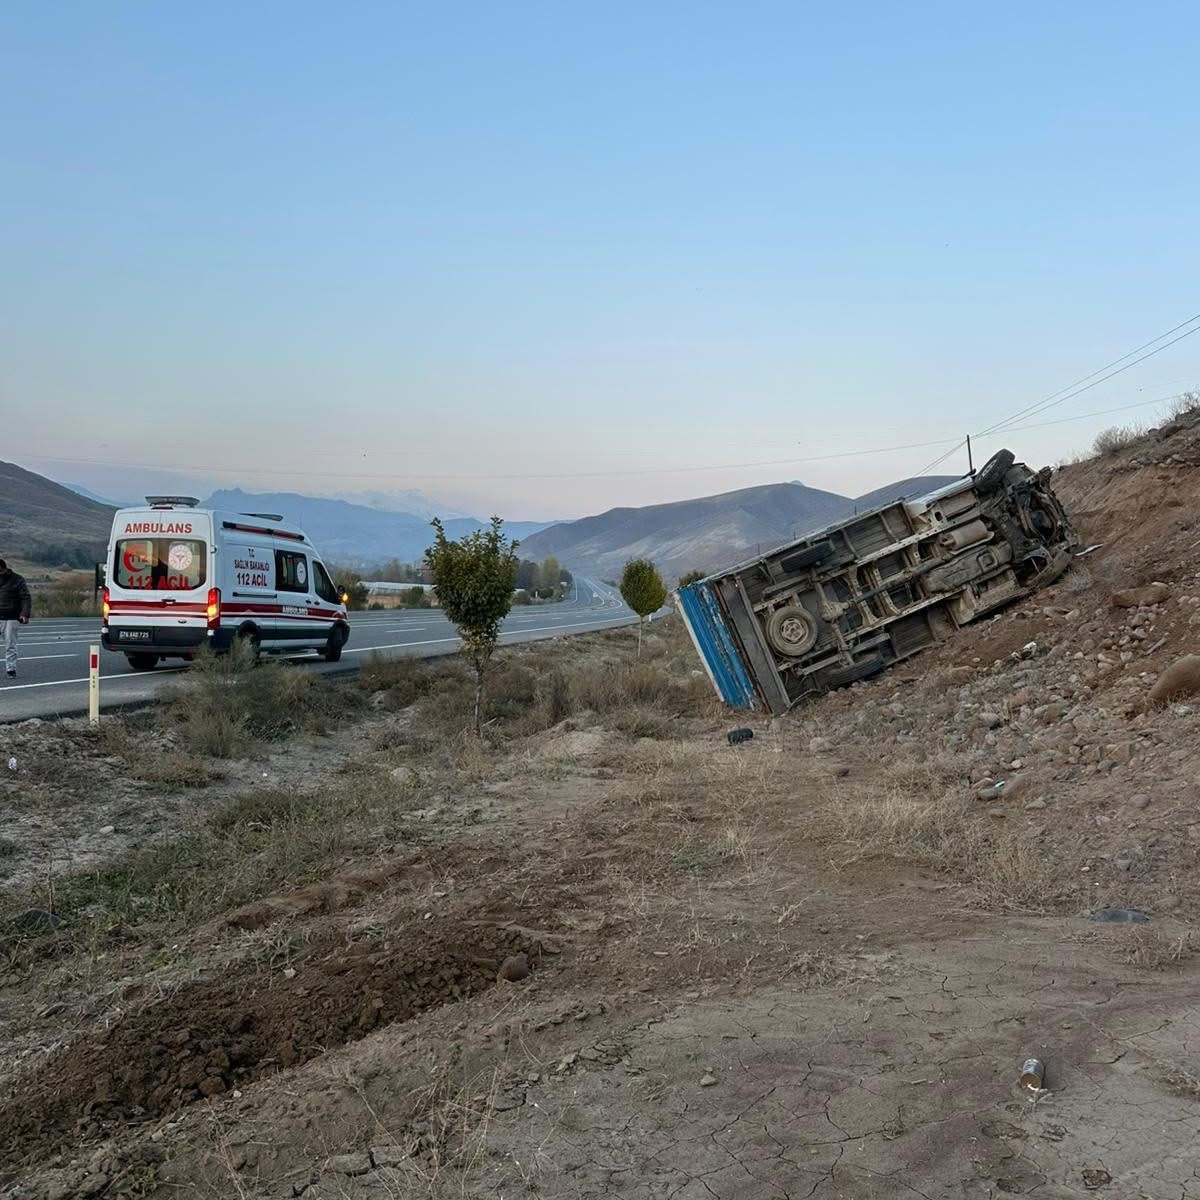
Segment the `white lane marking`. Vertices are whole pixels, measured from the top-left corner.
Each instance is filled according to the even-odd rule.
[[[94,637],[25,637],[19,638],[19,646],[85,646],[90,642],[100,642],[100,635],[97,631]]]
[[[375,651],[403,647],[458,642],[458,637],[441,638],[380,645],[375,645],[344,650],[343,654],[365,653]]]
[[[594,620],[533,628],[527,628],[502,631],[500,635],[502,637],[518,633],[553,632],[561,629],[606,624],[616,621],[624,621],[629,618],[619,617],[617,618],[598,618]],[[343,654],[360,653],[412,646],[458,642],[458,637],[451,637],[362,647],[344,650]]]
[[[30,655],[20,654],[20,661],[39,661],[53,659],[74,658],[79,656],[73,653],[71,654],[43,655]]]
[[[109,683],[136,680],[144,682],[153,677],[185,670],[185,666],[158,668],[155,672],[139,673],[125,673],[102,676],[102,682]],[[88,678],[84,677],[78,679],[51,681],[23,684],[8,684],[0,687],[0,698],[9,691],[56,686],[66,686],[88,683]]]

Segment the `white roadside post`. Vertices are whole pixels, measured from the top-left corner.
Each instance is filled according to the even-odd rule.
[[[90,645],[89,650],[89,718],[90,724],[95,725],[99,723],[99,707],[100,649],[99,645]]]

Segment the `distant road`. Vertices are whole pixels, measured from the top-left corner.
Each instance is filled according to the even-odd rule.
[[[36,619],[21,630],[19,674],[15,681],[0,680],[0,722],[80,714],[87,709],[87,656],[89,644],[99,644],[100,626],[96,619]],[[351,637],[340,664],[328,664],[311,654],[289,660],[319,674],[336,674],[354,670],[368,655],[429,657],[454,651],[459,643],[452,626],[438,609],[400,609],[351,613]],[[636,622],[636,616],[627,608],[614,588],[591,580],[577,579],[569,597],[561,603],[514,608],[502,626],[501,645],[611,628]],[[162,686],[187,667],[171,659],[149,672],[132,671],[123,654],[101,650],[101,697],[104,708],[153,699]]]

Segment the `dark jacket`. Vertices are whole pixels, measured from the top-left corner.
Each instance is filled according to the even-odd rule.
[[[31,595],[24,578],[14,572],[10,571],[0,577],[0,620],[28,618],[31,612]]]

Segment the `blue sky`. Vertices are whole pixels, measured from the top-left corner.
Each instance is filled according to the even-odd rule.
[[[790,478],[856,493],[921,469],[937,450],[740,470],[671,471],[924,441],[981,429],[1199,311],[1200,110],[1194,93],[1200,16],[1194,6],[1056,5],[682,5],[127,4],[6,4],[0,17],[0,402],[6,412],[0,455],[60,477],[120,482],[121,472],[45,461],[52,456],[150,465],[255,490],[346,492],[416,487],[468,507],[522,517],[568,516]],[[1065,417],[1200,387],[1200,335],[1048,414]],[[1021,458],[1053,462],[1116,420],[1154,419],[1153,407],[1011,436]]]

